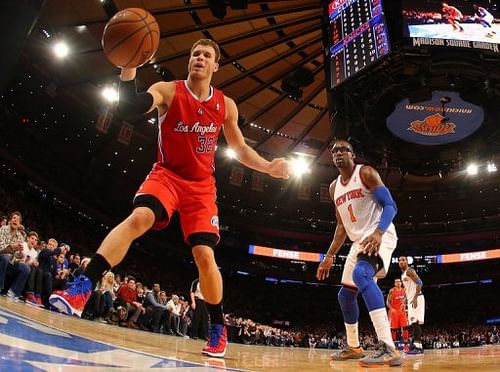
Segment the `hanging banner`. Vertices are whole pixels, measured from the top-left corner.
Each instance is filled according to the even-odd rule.
[[[252,177],[252,179],[251,190],[261,192],[265,191],[264,190],[264,175],[261,173],[253,172]]]
[[[331,203],[332,201],[329,192],[329,185],[327,184],[320,184],[320,203]]]
[[[134,127],[130,124],[124,121],[121,127],[118,136],[118,142],[123,144],[125,145],[129,145],[134,131]]]
[[[243,180],[244,173],[244,169],[241,167],[237,166],[233,166],[231,172],[229,179],[229,183],[232,185],[236,186],[241,187]]]
[[[100,132],[104,134],[107,134],[111,125],[113,114],[107,109],[101,113],[98,117],[96,121],[96,129]]]
[[[301,181],[298,187],[298,191],[297,198],[300,200],[310,200],[311,189],[311,185],[309,182],[302,180]]]

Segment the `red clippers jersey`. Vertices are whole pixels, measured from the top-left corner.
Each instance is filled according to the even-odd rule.
[[[218,137],[225,118],[224,94],[220,90],[210,87],[210,93],[207,99],[200,101],[189,89],[186,81],[175,81],[176,93],[164,117],[160,122],[158,140],[158,163],[183,178],[189,180],[201,180],[211,176],[215,170],[214,157]]]
[[[396,287],[395,286],[392,290],[391,301],[391,306],[396,309],[402,309],[405,299],[405,288],[396,289],[398,288]]]
[[[446,14],[447,13],[450,18],[458,18],[462,17],[462,15],[460,11],[456,8],[451,6],[447,6],[449,7],[443,8],[443,10]]]

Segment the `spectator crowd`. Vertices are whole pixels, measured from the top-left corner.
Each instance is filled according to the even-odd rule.
[[[12,300],[51,310],[48,298],[53,291],[64,288],[69,281],[77,280],[88,264],[90,252],[96,247],[90,249],[85,246],[91,239],[76,239],[68,244],[57,236],[57,218],[47,231],[24,227],[29,226],[46,226],[35,218],[40,215],[33,212],[33,208],[26,207],[20,198],[14,197],[0,187],[0,212],[0,237],[0,293]],[[147,275],[141,272],[147,265],[133,266],[134,275],[115,271],[108,272],[96,286],[82,314],[82,318],[140,330],[187,338],[207,339],[208,317],[196,278],[189,289],[169,282],[166,286],[161,284],[166,279],[156,272],[154,278],[147,277],[149,284],[145,284],[138,279]],[[280,347],[302,347],[335,349],[344,347],[346,342],[339,316],[337,321],[325,321],[325,312],[332,311],[326,306],[316,306],[305,313],[300,306],[301,300],[287,298],[276,294],[281,291],[275,288],[272,294],[259,289],[259,294],[267,296],[262,299],[246,290],[245,286],[236,285],[240,291],[228,285],[228,307],[232,313],[227,313],[225,321],[228,326],[228,336],[230,341],[244,344]],[[476,346],[500,343],[497,327],[474,324],[455,324],[424,328],[424,347],[433,349]],[[283,321],[269,325],[254,320],[263,314],[281,314],[280,302],[297,313],[304,321],[290,324]],[[361,331],[361,345],[368,349],[376,344],[375,334],[368,331]],[[30,219],[24,222],[22,214],[14,206],[21,210],[27,209]],[[71,236],[78,236],[66,232],[64,240]],[[80,248],[75,251],[72,246],[79,244]],[[53,210],[47,210],[52,216],[56,214]]]

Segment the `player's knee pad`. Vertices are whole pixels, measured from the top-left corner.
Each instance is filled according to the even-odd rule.
[[[342,286],[338,293],[338,299],[340,304],[346,303],[350,303],[356,301],[358,293],[356,289],[347,288],[344,286]]]
[[[210,233],[195,233],[190,235],[187,239],[188,243],[191,248],[198,245],[202,245],[211,247],[214,250],[219,240],[219,238],[216,234]]]
[[[356,290],[347,288],[342,286],[338,294],[338,299],[343,316],[344,320],[347,324],[353,324],[357,322],[359,317],[359,307],[357,301],[357,297],[358,293]]]
[[[353,273],[353,280],[356,285],[362,294],[364,300],[366,304],[369,311],[380,309],[385,307],[383,295],[380,289],[374,281],[375,270],[371,264],[363,260],[357,262],[354,268]]]
[[[352,276],[354,282],[359,290],[363,292],[366,287],[373,283],[373,278],[375,274],[375,270],[372,265],[368,262],[364,260],[358,260],[354,268]]]
[[[152,195],[144,194],[138,196],[134,198],[133,203],[133,208],[142,207],[146,207],[152,210],[155,216],[155,221],[162,221],[168,218],[167,214],[164,207],[158,199]]]

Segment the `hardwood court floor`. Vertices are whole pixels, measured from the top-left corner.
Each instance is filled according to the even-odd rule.
[[[204,357],[200,353],[204,342],[134,330],[74,318],[40,309],[21,303],[17,303],[0,296],[0,371],[103,371],[126,370],[140,371],[145,369],[195,371],[209,370],[292,371],[365,371],[356,361],[340,362],[330,362],[329,357],[330,351],[319,349],[285,348],[262,346],[229,345],[227,356],[224,360]],[[406,356],[404,366],[391,368],[391,371],[468,371],[500,371],[500,345],[474,348],[428,351],[422,356]]]

